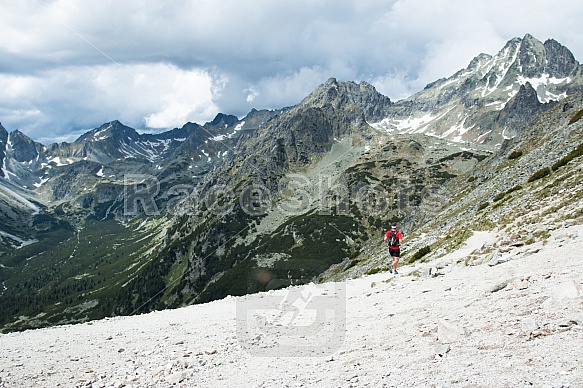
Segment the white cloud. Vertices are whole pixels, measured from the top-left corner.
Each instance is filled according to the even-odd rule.
[[[253,102],[260,94],[256,87],[252,86],[247,89],[244,90],[244,92],[248,93],[247,96],[246,101],[249,103],[253,103]]]
[[[34,138],[57,139],[63,134],[63,127],[72,130],[83,128],[90,129],[108,121],[116,119],[136,128],[147,126],[151,128],[167,128],[180,127],[188,121],[197,122],[211,120],[219,110],[213,101],[213,89],[212,78],[205,70],[183,70],[168,64],[145,64],[122,66],[111,64],[91,67],[70,67],[51,70],[35,76],[0,75],[0,88],[8,92],[0,95],[0,104],[4,105],[1,112],[3,121],[21,123],[28,129],[27,133]],[[35,108],[24,109],[24,105]]]
[[[375,86],[378,92],[390,97],[393,102],[411,96],[414,92],[411,88],[409,77],[405,72],[401,72],[398,70],[394,70],[394,72],[379,76],[368,81]]]
[[[263,78],[257,83],[257,87],[260,91],[260,99],[256,102],[265,104],[270,100],[281,106],[294,104],[299,102],[310,92],[316,87],[330,77],[332,73],[326,69],[317,67],[313,68],[303,67],[293,74],[281,76],[277,75]]]
[[[151,128],[164,128],[179,127],[189,121],[193,122],[208,121],[212,119],[219,109],[213,102],[212,87],[212,79],[206,72],[200,71],[183,71],[176,69],[167,69],[168,74],[166,78],[172,81],[166,91],[161,97],[161,110],[153,113],[146,116],[146,125]],[[156,76],[160,75],[160,71],[156,71]]]

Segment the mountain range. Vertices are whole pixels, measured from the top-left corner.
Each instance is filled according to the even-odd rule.
[[[109,122],[69,143],[42,145],[17,130],[9,132],[0,124],[0,323],[2,332],[171,308],[301,283],[343,279],[385,269],[386,255],[378,244],[389,222],[399,222],[408,240],[403,260],[419,260],[458,247],[472,230],[508,225],[510,238],[522,244],[544,237],[544,231],[529,230],[527,221],[539,217],[579,221],[583,213],[576,188],[580,184],[581,122],[583,103],[583,69],[566,47],[551,39],[543,43],[528,35],[510,40],[497,55],[479,54],[465,69],[430,84],[409,98],[394,102],[367,83],[341,82],[331,77],[295,106],[274,110],[252,110],[243,118],[222,114],[204,125],[192,123],[158,134],[141,134],[117,121]]]

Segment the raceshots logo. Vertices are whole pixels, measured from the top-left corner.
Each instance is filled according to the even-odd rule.
[[[346,283],[337,283],[315,284],[311,283],[306,285],[289,287],[285,289],[270,291],[254,295],[238,298],[236,307],[237,321],[237,336],[242,347],[252,355],[263,357],[319,357],[333,354],[341,347],[345,339],[346,323]]]

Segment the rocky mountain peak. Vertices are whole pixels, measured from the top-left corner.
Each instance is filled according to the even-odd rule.
[[[568,77],[572,72],[576,70],[579,64],[570,50],[553,39],[546,40],[544,44],[531,35],[527,33],[521,42],[517,59],[522,71],[523,76],[529,78],[534,78],[546,75],[560,79]]]
[[[0,124],[0,142],[6,143],[8,137],[8,133],[6,129],[5,129],[1,123]]]
[[[494,58],[499,57],[512,58],[515,54],[520,48],[522,44],[522,39],[517,37],[516,37],[509,40],[502,49],[498,52]]]
[[[332,106],[336,108],[343,108],[349,105],[353,105],[362,110],[367,121],[375,121],[385,116],[392,103],[388,97],[379,93],[373,85],[365,82],[356,83],[351,81],[345,82],[341,82],[334,78],[330,78],[324,83],[319,86],[298,105],[301,109],[312,107],[317,107]]]
[[[126,126],[117,120],[114,120],[88,132],[79,137],[75,142],[91,142],[102,141],[111,138],[114,140],[125,142],[128,140],[136,141],[139,136],[135,129]]]
[[[471,71],[475,71],[482,66],[487,62],[492,60],[492,56],[488,54],[484,53],[481,53],[473,59],[472,60],[469,65],[468,64],[467,70]]]
[[[549,74],[557,78],[564,78],[576,71],[579,65],[571,51],[569,49],[553,39],[548,39],[544,44],[547,60],[546,66]]]
[[[225,127],[229,127],[233,126],[237,124],[239,120],[236,116],[232,115],[222,114],[224,113],[218,113],[214,119],[206,125]]]
[[[523,44],[534,46],[541,46],[542,44],[539,40],[529,33],[526,33],[522,39],[518,39],[521,43],[521,44],[525,45]]]
[[[537,93],[536,91],[529,82],[528,82],[523,85],[521,85],[517,94],[506,106],[505,109],[518,109],[522,111],[526,110],[525,107],[529,107],[530,109],[538,107],[541,103],[538,99]]]
[[[338,89],[339,85],[338,81],[334,78],[329,78],[326,82],[320,85],[306,97],[302,100],[298,106],[312,106],[310,107],[318,106],[322,106],[328,104],[330,104],[336,100],[339,94]]]
[[[518,60],[521,67],[523,76],[530,78],[539,77],[544,72],[547,59],[545,47],[542,43],[529,34],[527,34],[522,41],[518,55]]]
[[[505,128],[502,135],[506,138],[512,138],[518,136],[537,113],[552,108],[557,103],[550,103],[544,104],[539,101],[537,92],[529,82],[524,83],[526,84],[521,85],[516,95],[508,101],[502,110],[496,116],[495,125]]]
[[[39,155],[36,143],[31,139],[23,133],[18,130],[16,130],[9,134],[9,138],[11,145],[12,151],[12,155],[15,160],[19,162],[29,162],[35,159]]]

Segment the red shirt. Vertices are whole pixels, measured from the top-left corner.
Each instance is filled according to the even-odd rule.
[[[396,237],[397,241],[401,242],[403,237],[401,231],[400,233],[397,229],[396,233]],[[390,238],[391,230],[390,230],[386,232],[385,238],[388,240]],[[389,248],[397,249],[400,247],[398,246],[389,246]]]

